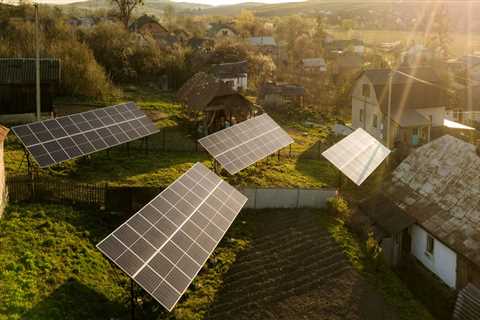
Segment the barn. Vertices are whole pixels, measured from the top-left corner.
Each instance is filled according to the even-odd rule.
[[[36,76],[35,59],[31,58],[0,58],[0,118],[4,121],[14,118],[13,115],[34,115],[36,111]],[[57,59],[40,59],[40,66],[41,96],[41,112],[46,113],[53,112],[53,103],[60,80],[60,61]]]

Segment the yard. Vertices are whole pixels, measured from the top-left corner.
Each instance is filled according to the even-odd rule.
[[[242,212],[179,304],[171,314],[166,314],[142,290],[137,288],[137,314],[150,319],[158,316],[162,319],[243,319],[256,310],[260,319],[298,319],[298,315],[310,316],[323,315],[330,319],[432,319],[422,306],[416,302],[396,277],[386,269],[373,273],[369,268],[362,244],[356,241],[340,221],[322,211],[264,210]],[[95,248],[95,244],[126,217],[60,206],[32,204],[10,206],[0,222],[0,301],[0,319],[105,319],[110,317],[129,318],[129,281],[123,273],[112,266]],[[244,310],[227,316],[226,310],[235,308]]]
[[[69,161],[47,169],[38,169],[39,176],[51,176],[82,183],[107,183],[111,185],[166,186],[198,160],[211,166],[211,158],[196,145],[195,130],[190,128],[190,124],[181,117],[181,107],[174,102],[172,95],[156,92],[150,88],[124,87],[124,95],[120,101],[135,101],[155,121],[161,132],[148,138],[148,154],[142,140],[129,143],[130,153],[125,145],[97,153],[85,158]],[[289,133],[296,140],[292,147],[281,151],[280,160],[274,155],[244,170],[239,174],[231,177],[225,174],[226,179],[238,186],[320,188],[336,183],[336,173],[326,160],[321,157],[321,152],[333,142],[329,128],[332,123],[332,119],[315,118],[315,114],[311,112],[295,112],[295,117],[274,110],[269,112]],[[26,175],[28,171],[27,159],[19,141],[11,133],[6,142],[5,163],[8,176],[19,176]],[[84,104],[77,104],[73,101],[60,101],[57,110],[60,115],[83,111],[87,109]],[[314,127],[304,124],[308,120],[316,122]],[[86,102],[94,105],[99,105],[94,102]],[[113,100],[110,104],[120,102]]]

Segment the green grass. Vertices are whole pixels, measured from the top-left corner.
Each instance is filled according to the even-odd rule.
[[[355,268],[364,276],[366,280],[382,293],[386,301],[398,311],[401,320],[435,320],[429,312],[413,295],[397,275],[387,266],[383,263],[377,264],[373,263],[366,250],[366,244],[362,243],[348,228],[342,219],[333,217],[325,218],[326,215],[322,215],[321,223],[341,246],[347,257]]]
[[[118,316],[126,311],[122,300],[126,294],[123,284],[127,278],[123,276],[115,277],[115,272],[108,262],[94,246],[95,241],[109,230],[102,221],[100,214],[74,210],[68,207],[56,206],[27,205],[23,206],[13,205],[7,208],[5,215],[0,221],[0,299],[0,319],[61,319],[70,313],[69,319],[105,319],[112,315]]]
[[[32,319],[45,320],[68,319],[107,319],[114,317],[121,319],[128,319],[129,280],[120,270],[112,266],[94,246],[126,218],[101,212],[82,211],[63,206],[31,204],[9,206],[0,222],[0,310],[0,319]],[[158,316],[162,319],[191,320],[202,319],[210,303],[221,286],[223,277],[235,260],[237,254],[248,246],[250,234],[251,220],[244,215],[240,215],[173,312],[167,315],[142,289],[137,289],[138,297],[137,314],[152,320]]]

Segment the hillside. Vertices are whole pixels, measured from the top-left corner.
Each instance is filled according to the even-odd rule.
[[[169,0],[150,0],[145,2],[145,4],[136,11],[137,14],[141,14],[145,13],[159,16],[162,15],[163,9],[168,5],[172,5],[177,12],[189,12],[211,8],[211,6],[201,4],[184,2],[173,2]],[[108,10],[112,8],[110,0],[87,0],[89,1],[76,2],[68,4],[63,5],[59,6],[67,10]]]

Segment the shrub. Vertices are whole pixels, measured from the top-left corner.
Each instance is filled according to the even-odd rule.
[[[340,216],[338,217],[344,221],[345,221],[349,219],[351,215],[351,211],[346,200],[339,196],[327,199],[327,209],[330,214]]]

